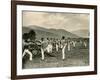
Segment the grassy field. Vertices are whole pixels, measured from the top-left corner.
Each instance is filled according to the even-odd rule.
[[[65,53],[66,57],[65,60],[62,60],[61,50],[59,50],[59,52],[52,53],[56,56],[48,56],[45,52],[45,59],[43,60],[41,60],[41,56],[34,56],[32,61],[29,61],[28,59],[24,61],[22,67],[23,65],[23,69],[39,68],[44,68],[59,67],[67,67],[71,66],[69,67],[76,66],[88,66],[89,64],[89,49],[87,48],[77,48],[73,49],[71,51],[67,51],[67,48],[65,52],[66,54]]]

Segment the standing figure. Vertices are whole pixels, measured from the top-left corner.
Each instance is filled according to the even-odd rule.
[[[71,45],[70,47],[70,41],[68,41],[68,51],[70,51],[71,47],[70,49]]]
[[[23,40],[24,50],[22,56],[23,59],[25,55],[28,54],[29,56],[29,60],[32,61],[32,58],[33,56],[29,48],[29,43]]]
[[[52,42],[48,40],[45,41],[44,38],[41,38],[41,50],[42,60],[44,60],[45,54],[44,56],[44,52],[51,53],[52,53],[53,45],[52,47]]]
[[[73,46],[75,49],[76,46],[77,41],[76,43],[76,41],[72,41]]]
[[[56,39],[56,50],[58,53],[59,44],[58,39]]]
[[[44,50],[44,45],[45,41],[44,43],[44,38],[41,38],[41,52],[42,60],[44,60],[44,51],[43,48]]]
[[[86,41],[83,42],[85,49],[87,46],[87,45]]]
[[[29,56],[29,60],[32,61],[32,54],[29,48],[30,42],[28,41],[29,39],[29,33],[24,33],[22,36],[23,40],[22,38],[22,47],[23,51],[22,56],[23,59],[25,55],[28,54]]]
[[[65,50],[67,43],[65,43],[65,37],[63,36],[61,40],[61,44],[62,54],[62,58],[64,61],[65,57]]]
[[[68,45],[67,48],[69,52],[71,49],[71,42],[70,37],[67,42]]]

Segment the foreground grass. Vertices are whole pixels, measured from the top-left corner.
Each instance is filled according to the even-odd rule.
[[[74,49],[70,51],[65,50],[67,51],[65,51],[66,55],[66,56],[65,60],[62,60],[62,58],[61,51],[53,53],[57,56],[52,56],[54,57],[50,56],[49,56],[45,54],[45,60],[41,60],[41,56],[34,56],[32,61],[27,60],[24,62],[23,63],[23,69],[38,68],[44,68],[59,67],[67,67],[71,66],[69,67],[76,66],[85,66],[89,65],[89,50],[85,48],[81,49]]]

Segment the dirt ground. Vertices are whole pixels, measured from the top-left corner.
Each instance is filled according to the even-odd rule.
[[[65,50],[67,51],[65,51],[66,55],[65,53],[66,57],[65,60],[62,60],[62,58],[61,51],[53,53],[56,55],[54,56],[50,56],[46,55],[46,52],[45,55],[45,59],[43,60],[41,60],[41,56],[34,56],[32,61],[29,61],[28,59],[24,62],[23,63],[22,67],[23,65],[23,69],[39,68],[49,68],[54,67],[52,68],[57,67],[70,67],[68,66],[72,67],[75,66],[73,67],[78,66],[88,66],[89,64],[89,52],[88,48],[81,48],[83,49],[79,48],[81,49],[74,49],[70,51]]]

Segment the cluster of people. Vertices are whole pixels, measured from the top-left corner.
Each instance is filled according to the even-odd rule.
[[[23,58],[26,54],[29,54],[29,60],[32,61],[33,55],[35,55],[39,53],[41,54],[41,59],[44,60],[45,58],[44,52],[45,53],[46,52],[50,54],[54,52],[58,52],[60,49],[61,51],[63,61],[65,58],[65,50],[70,51],[71,51],[71,49],[76,47],[78,45],[76,44],[84,45],[82,46],[87,47],[87,41],[86,40],[82,40],[78,41],[74,39],[69,38],[65,39],[65,38],[63,35],[61,39],[49,38],[41,38],[41,40],[35,40],[37,39],[33,40],[29,40],[31,39],[25,40],[23,38],[23,55],[22,53]]]

